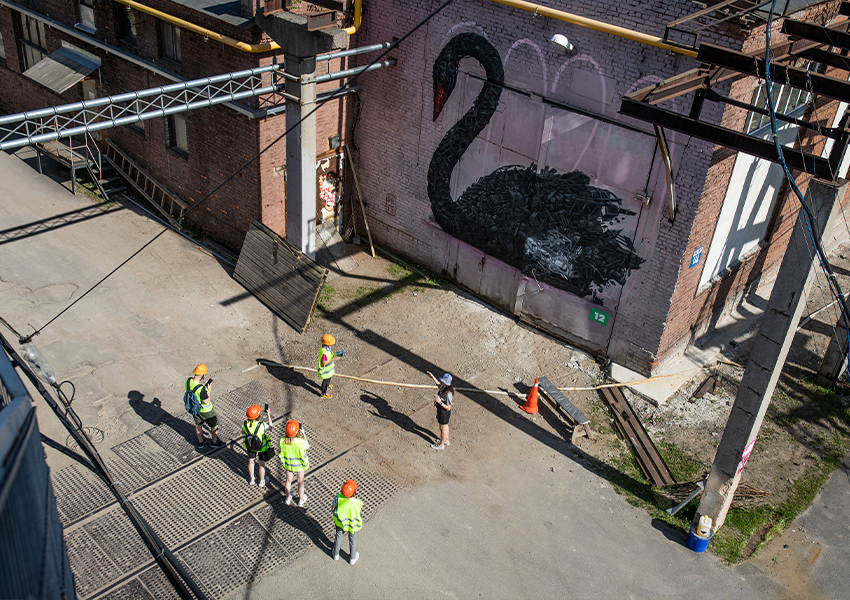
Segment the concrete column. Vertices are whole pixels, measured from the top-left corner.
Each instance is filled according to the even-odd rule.
[[[815,270],[820,268],[816,257],[812,260],[810,252],[811,242],[804,214],[801,209],[794,228],[770,297],[768,309],[764,315],[720,444],[695,519],[703,515],[711,516],[714,531],[722,526],[747,459],[753,447],[785,361],[805,304],[805,300],[815,280]],[[807,187],[806,202],[816,216],[810,227],[818,235],[822,235],[830,222],[837,216],[846,183],[841,186],[813,178]]]
[[[301,81],[286,80],[286,92],[300,98],[300,102],[287,99],[286,106],[286,129],[291,130],[286,137],[287,240],[311,258],[315,258],[316,248],[315,236],[316,232],[317,199],[316,178],[316,114],[308,114],[315,109],[316,99],[315,68],[316,64],[315,57],[299,58],[285,55],[285,72],[299,77]]]

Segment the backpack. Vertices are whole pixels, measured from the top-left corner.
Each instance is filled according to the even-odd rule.
[[[200,412],[201,406],[195,393],[203,384],[200,384],[191,390],[187,389],[184,394],[184,405],[187,412],[196,417]]]
[[[252,452],[261,452],[264,445],[263,439],[258,435],[260,427],[258,426],[254,433],[250,433],[247,427],[248,421],[243,422],[243,431],[247,432],[243,436],[246,450]]]

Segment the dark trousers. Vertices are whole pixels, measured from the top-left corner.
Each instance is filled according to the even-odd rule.
[[[321,392],[322,394],[326,394],[328,390],[331,379],[332,378],[328,378],[326,379],[322,379],[321,388]]]

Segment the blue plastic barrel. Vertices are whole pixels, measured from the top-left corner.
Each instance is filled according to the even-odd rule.
[[[688,547],[695,552],[700,553],[705,551],[714,533],[709,533],[708,537],[703,537],[697,534],[696,530],[696,526],[695,524],[691,527],[688,539]]]

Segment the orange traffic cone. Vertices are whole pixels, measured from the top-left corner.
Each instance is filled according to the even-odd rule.
[[[530,414],[534,414],[538,413],[538,379],[536,378],[533,386],[528,395],[526,402],[520,406],[521,409]]]

